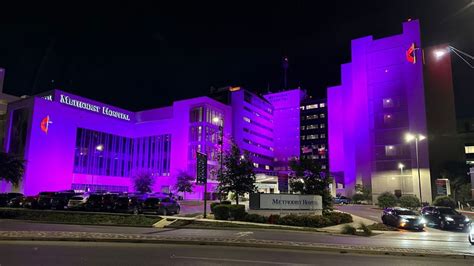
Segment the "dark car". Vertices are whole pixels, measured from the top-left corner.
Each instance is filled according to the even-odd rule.
[[[335,205],[336,204],[349,204],[351,201],[352,200],[344,196],[338,196],[336,197],[335,197],[333,201]]]
[[[424,207],[422,210],[422,215],[427,221],[429,226],[434,226],[438,227],[443,230],[448,229],[467,229],[470,225],[470,219],[453,209],[449,207],[429,206],[431,207]]]
[[[23,207],[25,200],[25,196],[22,194],[20,194],[10,199],[7,205],[8,207],[15,208],[19,208]]]
[[[417,213],[411,210],[403,208],[386,208],[383,212],[381,219],[382,219],[383,224],[389,225],[394,227],[408,229],[423,230],[426,225],[426,220],[421,216]]]
[[[38,195],[37,208],[42,209],[51,209],[52,204],[52,200],[56,193],[57,192],[40,192]]]
[[[51,205],[51,209],[60,210],[68,209],[67,208],[67,206],[70,199],[75,196],[80,195],[77,193],[69,191],[65,192],[59,192],[55,194],[52,198]]]
[[[26,196],[23,203],[23,207],[26,208],[34,209],[38,208],[38,196]]]
[[[118,198],[118,194],[110,193],[92,193],[94,194],[90,194],[84,206],[86,211],[112,211],[113,209],[115,200]]]
[[[0,194],[0,207],[5,207],[9,206],[9,204],[11,200],[19,197],[20,198],[25,196],[21,193],[11,192],[9,193],[4,193]]]
[[[166,215],[173,214],[179,214],[180,210],[180,206],[178,202],[174,199],[172,197],[166,196],[162,196],[164,197],[150,197],[145,200],[142,205],[142,212],[145,213],[150,213]]]
[[[142,212],[142,205],[144,201],[144,197],[139,196],[135,195],[121,195],[115,200],[113,210],[115,212],[120,212],[138,214]]]

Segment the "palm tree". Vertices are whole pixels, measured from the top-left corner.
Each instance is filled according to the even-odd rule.
[[[0,179],[10,183],[14,186],[18,186],[23,177],[25,166],[25,161],[11,154],[3,152],[0,152]]]

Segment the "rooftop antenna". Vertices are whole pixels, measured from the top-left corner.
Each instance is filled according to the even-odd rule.
[[[289,65],[288,58],[285,56],[282,61],[282,66],[284,74],[284,89],[286,90],[288,89],[287,78],[287,72]]]

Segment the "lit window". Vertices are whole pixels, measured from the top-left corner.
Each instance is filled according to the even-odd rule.
[[[301,126],[301,130],[305,130],[305,126]],[[309,129],[309,128],[308,127],[308,129]]]
[[[321,134],[320,137],[321,138],[326,138],[326,135],[325,134]]]
[[[316,114],[314,115],[310,115],[306,116],[307,121],[308,120],[317,119],[318,117],[318,115]]]
[[[256,168],[260,167],[259,166],[259,164],[257,163],[253,163],[253,166]]]
[[[320,108],[324,108],[325,107],[325,103],[320,103],[319,106]]]
[[[470,154],[474,153],[474,146],[465,146],[465,152],[466,154]]]
[[[312,129],[317,129],[318,127],[319,126],[312,124],[314,125],[309,125],[305,128],[309,130]]]
[[[320,128],[325,128],[325,124],[320,124]]]
[[[268,170],[270,170],[270,166],[266,165],[265,164],[265,169]]]
[[[390,108],[394,106],[394,103],[392,98],[385,98],[381,101],[383,101],[383,107],[386,108]]]
[[[312,139],[316,139],[319,137],[316,135],[308,135],[305,137],[309,140]]]
[[[243,120],[249,123],[251,123],[251,120],[247,117],[243,117]]]
[[[321,169],[326,169],[326,165],[321,165]]]
[[[305,140],[305,136],[303,136],[305,135],[301,136],[301,140]]]
[[[300,110],[305,110],[305,107],[304,106],[300,106]]]
[[[391,122],[392,120],[392,115],[390,114],[385,114],[384,117],[384,123],[387,124]]]
[[[323,113],[318,116],[321,118],[325,118],[325,114]]]
[[[318,108],[318,104],[311,104],[313,105],[308,105],[306,106],[306,110],[314,109]]]
[[[325,159],[326,157],[326,155],[321,155],[321,159]]]
[[[397,154],[396,147],[391,145],[386,145],[385,148],[385,155],[388,156],[396,156]]]

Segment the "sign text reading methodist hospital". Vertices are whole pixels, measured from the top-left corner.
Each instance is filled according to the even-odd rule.
[[[102,114],[120,119],[128,121],[130,121],[130,119],[129,115],[118,111],[115,111],[105,106],[100,106],[82,101],[80,100],[74,99],[67,95],[61,94],[60,95],[60,103],[72,106],[78,108],[98,113],[102,113]]]

